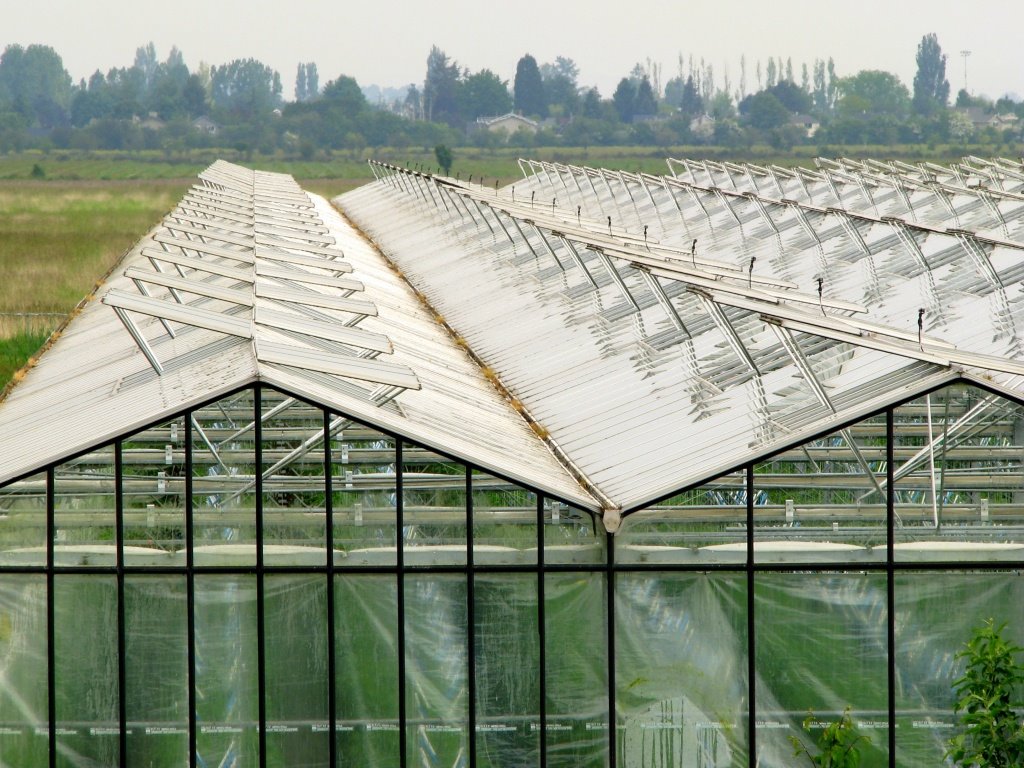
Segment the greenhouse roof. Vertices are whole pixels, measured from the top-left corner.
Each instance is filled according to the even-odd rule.
[[[351,415],[586,508],[603,511],[612,530],[618,515],[956,378],[970,378],[1019,398],[1024,392],[1020,329],[1024,257],[1024,167],[1017,162],[969,158],[954,166],[821,160],[816,170],[671,160],[665,177],[530,161],[521,162],[525,179],[500,190],[374,162],[376,181],[334,201],[344,216],[282,175],[249,171],[223,162],[210,167],[172,213],[121,260],[96,300],[90,300],[0,407],[0,483],[257,380]]]

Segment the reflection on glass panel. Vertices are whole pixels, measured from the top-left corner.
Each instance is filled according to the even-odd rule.
[[[327,766],[329,762],[328,655],[327,631],[326,580],[323,575],[269,575],[265,575],[265,633],[266,753],[268,765]]]
[[[175,768],[187,764],[189,754],[188,731],[188,640],[186,580],[184,576],[152,576],[128,575],[125,580],[125,635],[127,764],[160,768]]]
[[[472,478],[473,510],[474,562],[478,564],[531,563],[537,562],[537,498],[535,494],[517,485],[475,470]]]
[[[46,577],[41,575],[2,574],[0,578],[0,754],[8,765],[34,766],[48,764],[48,748],[47,643]]]
[[[755,562],[844,562],[885,561],[887,556],[886,460],[886,420],[883,414],[779,454],[754,466]]]
[[[0,488],[0,565],[43,565],[46,561],[46,473],[40,473]]]
[[[397,581],[394,575],[346,574],[335,577],[336,748],[338,765],[347,768],[399,765],[398,672],[398,640]]]
[[[468,763],[467,628],[466,580],[464,576],[441,574],[426,574],[405,576],[406,688],[408,761],[410,765],[437,765],[454,766],[462,759]]]
[[[196,575],[195,580],[195,615],[197,752],[201,765],[257,765],[259,760],[258,728],[259,724],[256,578],[248,575]]]
[[[545,645],[546,735],[547,765],[551,768],[605,768],[609,761],[608,730],[607,603],[606,581],[603,575],[595,573],[550,573],[545,575]]]
[[[255,429],[253,391],[245,390],[194,412],[192,427],[193,469],[194,545],[197,549],[196,564],[204,563],[208,554],[218,558],[220,564],[255,564]]]
[[[139,432],[122,442],[122,487],[124,508],[123,527],[126,566],[155,565],[184,566],[186,562],[184,551],[185,527],[185,449],[186,431],[184,418],[178,418],[167,423]]]
[[[335,563],[340,566],[375,565],[394,565],[396,561],[396,522],[397,518],[396,465],[396,449],[394,439],[372,428],[333,414],[331,418],[331,441],[334,551]]]
[[[933,571],[925,573],[897,573],[895,587],[897,747],[897,765],[906,768],[929,765],[944,765],[943,756],[949,739],[960,732],[954,710],[953,684],[964,672],[964,661],[955,657],[971,638],[974,631],[990,618],[998,625],[1008,622],[1004,638],[1015,645],[1024,645],[1024,627],[1020,620],[1024,596],[1024,577],[1019,572],[943,573]]]
[[[839,719],[848,706],[857,734],[869,740],[859,744],[861,763],[865,768],[888,766],[887,578],[885,574],[859,573],[814,574],[806,573],[765,573],[756,575],[756,682],[758,763],[763,766],[793,766],[793,747],[788,738],[796,735],[814,755],[822,727]],[[801,725],[810,714],[814,719],[808,734]]]
[[[261,391],[262,403],[262,471],[264,555],[293,556],[294,560],[305,565],[320,565],[326,563],[326,528],[323,441],[324,431],[323,411],[264,387]]]
[[[465,563],[467,527],[466,512],[466,466],[425,449],[404,443],[403,448],[403,541],[405,562],[409,565],[440,565]]]
[[[895,555],[899,561],[1024,560],[1024,408],[998,396],[966,385],[954,385],[930,394],[895,409],[896,542]]]
[[[600,564],[606,562],[606,545],[607,537],[601,524],[592,513],[576,507],[545,498],[544,503],[544,556],[546,564]]]
[[[57,730],[57,765],[70,768],[85,765],[117,765],[119,761],[119,716],[117,632],[111,630],[117,626],[117,584],[113,576],[75,574],[54,576],[56,726]]]
[[[478,574],[474,582],[475,604],[475,641],[477,716],[477,765],[481,768],[502,768],[509,765],[539,765],[539,704],[540,686],[537,579],[535,574]]]
[[[620,563],[743,563],[747,560],[746,503],[745,471],[741,470],[721,477],[709,483],[682,493],[648,508],[625,516],[615,542],[615,560]]]
[[[747,651],[746,576],[739,574],[632,573],[616,575],[616,695],[620,764],[669,768],[675,766],[729,766],[746,764]]]
[[[59,465],[54,470],[55,518],[55,563],[62,565],[112,565],[116,562],[115,487],[114,446],[106,446]]]

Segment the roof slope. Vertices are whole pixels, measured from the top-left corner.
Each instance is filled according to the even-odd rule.
[[[378,182],[338,198],[343,209],[386,253],[550,435],[552,441],[607,507],[633,508],[969,371],[1014,392],[1024,380],[1021,361],[1023,246],[1017,240],[937,225],[942,217],[919,202],[913,211],[930,225],[892,217],[895,207],[863,212],[853,191],[836,183],[788,172],[771,195],[745,184],[759,169],[723,169],[712,180],[655,177],[546,163],[523,162],[525,180],[499,191],[377,164]],[[850,174],[858,192],[880,207],[888,198],[904,199],[890,184]],[[977,195],[965,189],[965,197],[949,202],[962,225],[976,210]],[[1016,235],[1024,207],[1007,205],[999,209],[1009,235]],[[815,202],[826,188],[835,195],[825,206]]]
[[[0,406],[0,484],[249,383],[261,381],[458,456],[571,501],[594,508],[595,504],[476,366],[366,240],[321,199],[305,194],[288,176],[255,172],[220,162],[210,167],[174,210],[123,258],[98,300],[90,300]]]

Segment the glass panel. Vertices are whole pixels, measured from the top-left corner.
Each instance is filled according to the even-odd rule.
[[[267,765],[327,766],[329,762],[328,658],[326,580],[322,575],[269,575],[265,575],[265,626],[270,630],[265,633],[266,743]]]
[[[1024,627],[1020,620],[1024,596],[1024,576],[1019,572],[964,573],[931,571],[926,573],[897,573],[895,578],[897,709],[897,765],[906,768],[945,764],[943,756],[950,738],[961,732],[954,714],[953,684],[964,672],[964,661],[955,657],[971,638],[974,630],[990,618],[997,625],[1009,622],[1003,638],[1019,646],[1024,645]]]
[[[189,756],[188,729],[188,639],[187,592],[185,576],[152,576],[128,575],[125,580],[125,658],[126,666],[127,764],[159,768],[175,768],[187,764]]]
[[[403,540],[405,564],[410,565],[432,565],[461,564],[466,562],[466,466],[422,448],[406,444],[403,447]]]
[[[48,763],[47,624],[46,578],[42,575],[1,574],[0,579],[0,754],[9,766],[40,766]]]
[[[475,470],[472,478],[473,510],[474,562],[478,564],[535,563],[537,559],[537,498],[535,494],[517,485]]]
[[[256,580],[254,576],[236,575],[196,575],[194,583],[197,710],[197,752],[200,764],[209,765],[257,765],[259,761],[259,739],[257,620]]]
[[[551,768],[605,768],[609,761],[608,731],[607,600],[606,581],[600,573],[566,573],[545,574],[545,645],[546,735],[547,765]]]
[[[323,441],[324,429],[323,411],[264,387],[262,391],[262,425],[263,517],[264,557],[267,564],[322,565],[326,563],[326,528]]]
[[[898,561],[1024,561],[1024,408],[998,396],[964,385],[955,385],[933,393],[895,409],[896,540],[894,553]]]
[[[476,758],[478,768],[539,765],[539,714],[540,676],[537,588],[536,574],[478,574],[474,579],[477,722]]]
[[[147,565],[175,565],[183,567],[186,563],[184,550],[185,528],[185,445],[186,433],[184,417],[138,433],[122,442],[122,483],[124,510],[123,523],[124,527],[125,565],[129,567]]]
[[[339,566],[392,565],[396,563],[396,529],[397,509],[395,440],[376,430],[345,418],[332,415],[332,433],[331,444],[335,563]]]
[[[607,537],[602,526],[592,513],[571,505],[567,505],[550,499],[544,499],[544,556],[546,564],[600,564],[607,561],[606,546]]]
[[[56,719],[57,737],[57,765],[70,768],[85,765],[117,765],[119,761],[119,719],[117,621],[117,586],[114,576],[86,575],[55,575],[54,584]]]
[[[814,574],[806,573],[760,573],[756,575],[756,603],[757,739],[759,764],[766,766],[792,766],[794,749],[788,738],[796,736],[816,755],[817,741],[823,726],[840,718],[848,706],[858,733],[871,741],[859,743],[861,766],[888,766],[887,578],[885,574],[859,573]],[[810,714],[814,719],[809,732],[801,726]]]
[[[746,507],[745,471],[740,470],[680,494],[650,507],[625,516],[615,542],[615,558],[617,563],[745,563],[747,558]]]
[[[8,485],[0,490],[0,565],[44,565],[46,561],[46,473],[41,473]]]
[[[788,450],[754,466],[755,562],[815,563],[885,561],[887,557],[886,502],[886,420],[883,414],[847,428]]]
[[[460,758],[465,759],[468,750],[467,645],[467,613],[466,580],[462,575],[427,574],[405,576],[406,686],[408,730],[407,735],[408,761],[410,765],[456,765]]]
[[[106,446],[57,466],[54,471],[55,513],[55,563],[61,565],[113,565],[116,560],[115,491],[114,446]]]
[[[399,765],[398,666],[397,579],[392,575],[347,575],[335,576],[336,708],[336,737],[338,765],[344,768],[362,768],[369,766]]]
[[[195,563],[204,566],[210,558],[218,564],[255,564],[255,452],[253,391],[246,390],[195,412],[193,418],[192,436],[193,452],[193,487]]]
[[[746,575],[740,574],[621,573],[616,576],[616,697],[620,764],[670,768],[675,766],[744,765],[747,759],[747,656]]]

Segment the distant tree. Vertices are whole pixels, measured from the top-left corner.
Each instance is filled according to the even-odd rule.
[[[769,131],[780,127],[788,121],[790,113],[777,97],[768,89],[748,97],[746,109],[747,118],[751,126],[763,131]]]
[[[509,113],[512,108],[512,99],[509,93],[507,81],[503,81],[494,73],[487,68],[463,78],[459,87],[459,111],[466,120],[473,120],[481,116],[495,116]]]
[[[446,176],[450,174],[451,167],[453,162],[453,154],[451,149],[447,145],[439,144],[434,149],[435,157],[439,165]]]
[[[701,115],[704,111],[704,101],[694,83],[692,76],[686,78],[683,88],[680,104],[680,110],[683,114],[692,118]]]
[[[769,57],[766,70],[766,87],[770,88],[778,82],[778,75],[779,75],[775,61],[773,58]]]
[[[295,100],[300,102],[312,100],[319,95],[319,89],[318,74],[315,62],[299,63],[297,67],[295,90]]]
[[[909,92],[896,75],[888,72],[876,70],[864,70],[851,77],[841,79],[837,86],[840,97],[836,107],[844,116],[859,115],[881,115],[902,119],[907,116],[910,104]]]
[[[188,78],[182,90],[182,100],[185,111],[188,116],[194,118],[207,114],[208,110],[207,95],[198,74],[191,74]]]
[[[243,122],[250,122],[265,117],[280,104],[281,88],[280,77],[278,73],[254,58],[234,60],[224,65],[211,68],[211,100],[214,107],[222,113],[225,117]]]
[[[946,76],[946,57],[942,52],[935,34],[931,33],[922,37],[917,50],[916,59],[917,69],[913,83],[913,109],[918,114],[927,116],[946,107],[949,99],[950,86]]]
[[[636,90],[632,81],[628,78],[622,78],[619,82],[613,95],[612,100],[620,120],[625,123],[631,123],[635,112],[635,102]]]
[[[436,45],[431,48],[427,61],[427,68],[423,92],[423,106],[425,117],[428,121],[444,122],[454,126],[462,122],[458,110],[457,93],[460,77],[460,71],[457,63],[453,61]]]
[[[152,86],[157,72],[158,62],[155,46],[152,41],[144,46],[137,48],[135,56],[134,67],[141,73],[146,91]]]
[[[522,114],[546,117],[548,112],[543,80],[535,58],[531,54],[526,54],[518,61],[514,80],[513,89],[514,108]]]
[[[367,108],[367,103],[361,88],[355,79],[349,76],[342,75],[330,82],[324,87],[320,100],[326,107],[338,109],[348,116],[358,114]]]
[[[637,86],[633,106],[634,116],[641,115],[648,116],[657,114],[658,108],[657,103],[651,83],[647,75],[644,75]]]
[[[569,58],[558,56],[554,63],[548,63],[541,65],[540,70],[544,93],[548,107],[558,106],[564,115],[573,115],[579,111],[580,102],[577,81],[579,69],[575,62]]]
[[[7,111],[19,114],[30,124],[50,129],[67,123],[72,94],[71,79],[64,67],[61,57],[50,46],[34,45],[23,48],[19,45],[9,45],[0,56],[0,112]]]
[[[783,80],[778,83],[767,91],[776,97],[790,112],[801,113],[809,111],[811,107],[812,101],[810,96],[798,86],[790,80]]]
[[[600,93],[597,88],[592,87],[584,91],[582,98],[582,112],[584,117],[596,119],[601,117],[602,113]]]

